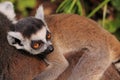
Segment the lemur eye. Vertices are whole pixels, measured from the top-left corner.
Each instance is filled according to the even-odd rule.
[[[38,49],[40,45],[39,43],[34,43],[33,46],[34,49]]]
[[[34,49],[39,49],[43,44],[43,42],[41,41],[32,41],[31,43],[31,47]]]
[[[51,39],[51,33],[47,32],[47,36],[46,37],[47,39]]]
[[[51,39],[51,34],[50,33],[47,35],[47,39]]]

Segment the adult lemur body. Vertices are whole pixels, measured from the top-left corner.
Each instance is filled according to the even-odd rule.
[[[75,66],[70,76],[67,80],[100,80],[101,77],[109,66],[112,64],[110,63],[117,61],[120,57],[120,44],[118,40],[111,34],[105,30],[99,25],[95,22],[91,20],[84,17],[78,15],[66,14],[57,14],[59,15],[54,15],[52,16],[47,18],[47,23],[49,24],[48,26],[50,30],[52,33],[53,37],[52,41],[55,48],[54,52],[51,54],[47,56],[48,61],[55,64],[50,65],[45,71],[44,71],[38,76],[37,80],[55,80],[60,74],[68,65],[68,64],[64,56],[72,55],[76,53],[78,54],[82,51],[84,52],[78,62]],[[35,14],[38,15],[40,14]],[[42,12],[41,10],[40,12]],[[52,73],[53,72],[55,73]]]
[[[50,31],[53,33],[53,37],[52,41],[55,48],[54,52],[53,52],[46,57],[48,65],[48,68],[47,68],[34,79],[35,80],[54,80],[67,68],[68,64],[68,63],[64,56],[65,56],[77,53],[78,54],[82,51],[84,52],[75,67],[71,74],[71,76],[67,79],[70,80],[100,80],[101,77],[105,71],[110,65],[111,63],[116,61],[118,60],[120,56],[120,52],[119,47],[120,49],[120,44],[118,40],[112,35],[108,32],[101,28],[98,24],[91,20],[84,17],[81,17],[77,15],[65,15],[61,14],[63,15],[59,15],[59,17],[55,16],[53,16],[47,21],[49,24]],[[46,26],[44,19],[43,11],[41,7],[40,7],[37,12],[35,18],[28,18],[20,20],[16,25],[22,25],[20,26],[25,28],[16,27],[16,29],[8,32],[8,41],[10,45],[14,46],[18,49],[23,49],[33,54],[39,54],[47,50],[47,53],[52,51],[53,49],[51,46],[49,29]],[[66,22],[71,22],[75,24],[76,25],[72,25],[71,23],[66,24]],[[63,19],[65,21],[60,21]],[[31,33],[32,29],[34,31]],[[41,20],[36,20],[39,19]],[[54,22],[54,27],[53,25]],[[30,30],[27,29],[29,28]]]
[[[75,66],[73,71],[72,69],[72,73],[68,80],[100,80],[100,79],[106,70],[109,66],[120,58],[120,42],[111,34],[105,30],[99,25],[95,22],[91,20],[84,17],[77,15],[69,14],[57,14],[59,15],[54,15],[50,17],[47,18],[47,22],[50,30],[53,34],[53,42],[55,49],[53,53],[53,54],[57,53],[62,54],[65,56],[68,56],[74,54],[76,55],[80,53],[83,51],[83,53],[77,64]],[[55,58],[51,55],[47,55],[48,59],[53,59]],[[57,74],[57,69],[56,72]],[[77,54],[75,54],[76,52]]]

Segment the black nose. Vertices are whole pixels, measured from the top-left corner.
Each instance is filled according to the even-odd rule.
[[[53,51],[54,51],[54,47],[51,45],[49,45],[45,51],[37,55],[43,59],[49,54]]]
[[[49,52],[53,52],[54,50],[54,48],[51,44],[50,47],[49,45],[47,49],[48,51]]]

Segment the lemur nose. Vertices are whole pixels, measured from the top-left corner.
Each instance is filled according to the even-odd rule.
[[[54,51],[54,47],[52,45],[48,46],[48,48],[49,52],[53,52]]]

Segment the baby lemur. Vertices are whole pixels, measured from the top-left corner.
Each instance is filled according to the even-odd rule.
[[[43,14],[45,13],[40,14],[42,15],[37,15],[34,17],[29,17],[21,19],[18,22],[17,20],[15,24],[14,22],[14,26],[10,28],[10,31],[9,29],[7,37],[8,42],[12,47],[13,45],[16,49],[23,50],[24,50],[30,53],[31,54],[35,55],[39,55],[40,53],[40,57],[45,58],[47,54],[51,53],[54,49],[51,42],[51,33],[47,26],[47,25],[44,20],[44,16]],[[38,11],[43,11],[43,9],[41,5],[38,9]],[[46,60],[45,62],[49,64],[50,63]],[[37,18],[38,17],[40,18]]]
[[[101,77],[105,71],[110,65],[111,63],[116,61],[119,59],[120,55],[120,44],[118,40],[115,37],[105,30],[95,22],[89,19],[77,15],[67,14],[59,14],[59,17],[55,16],[46,22],[49,22],[49,30],[44,19],[44,16],[43,9],[40,5],[35,16],[36,17],[31,17],[19,20],[15,25],[15,29],[8,32],[8,34],[7,38],[10,45],[15,47],[18,49],[22,49],[27,51],[34,55],[39,54],[49,53],[52,52],[52,53],[46,56],[46,62],[49,64],[47,68],[41,73],[37,75],[34,79],[35,80],[54,80],[67,68],[69,64],[67,60],[66,60],[64,56],[72,54],[79,53],[80,51],[84,51],[84,55],[83,53],[82,56],[79,60],[71,74],[71,75],[68,80],[100,80]],[[63,21],[56,21],[55,22],[54,17],[57,19],[62,18],[64,18],[60,20],[65,20]],[[74,26],[70,23],[67,24],[66,22],[71,22],[75,24]],[[52,43],[51,42],[51,35],[50,31],[52,32]],[[52,44],[53,43],[54,48],[55,48],[53,52],[53,49]],[[65,19],[64,15],[68,15]]]
[[[45,54],[46,52],[46,54],[52,52],[54,48],[53,47],[51,41],[51,34],[45,23],[41,20],[33,17],[29,17],[24,19],[19,20],[16,24],[13,25],[15,25],[14,28],[11,29],[8,33],[7,39],[8,39],[9,44],[17,48],[17,49],[21,49],[25,50],[34,55],[35,55],[43,53]]]

